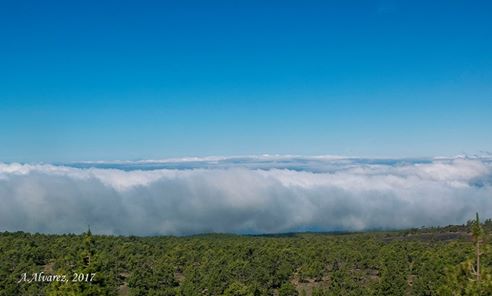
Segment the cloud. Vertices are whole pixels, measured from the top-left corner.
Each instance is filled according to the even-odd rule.
[[[485,217],[492,217],[492,164],[489,158],[467,157],[398,160],[333,157],[266,156],[255,157],[175,159],[171,161],[107,162],[89,162],[60,165],[46,164],[0,164],[0,230],[60,233],[84,231],[89,223],[96,233],[129,235],[186,234],[209,232],[264,233],[310,230],[318,231],[384,229],[463,223],[478,211]]]

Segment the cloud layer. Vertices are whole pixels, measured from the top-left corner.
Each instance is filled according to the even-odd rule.
[[[461,223],[472,217],[477,210],[485,217],[492,217],[492,164],[489,158],[469,158],[463,157],[415,160],[369,159],[330,157],[261,156],[236,158],[200,158],[154,161],[124,162],[89,162],[60,165],[44,164],[0,164],[0,230],[60,233],[84,231],[89,223],[96,233],[129,235],[188,234],[208,232],[262,233],[311,230],[320,231],[381,229]]]

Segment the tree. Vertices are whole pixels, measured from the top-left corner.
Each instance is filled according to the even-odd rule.
[[[223,295],[226,296],[249,296],[254,294],[250,292],[247,286],[239,282],[235,281],[233,282],[232,282],[224,292]]]
[[[476,280],[479,285],[480,283],[480,257],[482,254],[480,251],[480,245],[482,242],[482,238],[484,234],[484,232],[480,224],[479,215],[477,211],[476,215],[476,219],[473,223],[472,226],[472,234],[476,249],[476,266],[473,270],[473,274],[476,276]]]
[[[285,282],[280,288],[278,292],[279,292],[279,296],[298,296],[299,294],[298,292],[295,288],[290,282]]]
[[[82,235],[81,239],[78,239],[78,245],[75,253],[66,255],[62,263],[56,271],[56,274],[62,274],[67,275],[66,281],[62,282],[52,282],[46,289],[46,295],[51,296],[67,295],[88,296],[111,295],[116,295],[116,290],[114,286],[110,284],[109,274],[106,266],[104,265],[106,254],[97,251],[98,247],[93,236],[89,228],[87,232]]]
[[[475,251],[475,258],[469,258],[455,267],[449,268],[446,271],[446,276],[444,284],[438,289],[439,295],[491,295],[489,291],[492,291],[492,270],[487,266],[481,267],[480,257],[483,253],[481,251],[481,243],[483,243],[483,238],[485,234],[480,222],[478,212],[476,215],[476,219],[470,223]]]
[[[91,265],[91,259],[94,255],[95,249],[95,242],[90,229],[90,226],[88,226],[88,230],[83,239],[84,249],[82,253],[82,257],[84,264],[86,267]]]

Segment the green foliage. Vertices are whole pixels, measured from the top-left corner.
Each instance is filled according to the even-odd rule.
[[[161,262],[148,262],[139,266],[137,270],[133,271],[128,280],[128,285],[131,289],[131,295],[175,295],[177,290],[175,289],[178,285],[174,275],[174,268],[171,266]]]
[[[476,295],[474,296],[485,295],[492,295],[492,274],[490,268],[483,269],[481,273],[482,277],[480,283],[473,279],[472,271],[474,262],[471,260],[467,260],[454,267],[448,268],[446,274],[446,278],[444,283],[438,290],[440,295],[450,295],[448,296],[457,295],[469,296]]]
[[[298,296],[299,294],[295,287],[289,282],[285,282],[280,288],[278,292],[279,292],[279,296]]]
[[[492,257],[489,234],[492,227],[492,222],[487,220],[480,225],[481,283],[473,282],[472,267],[475,261],[475,245],[471,233],[476,233],[474,224],[450,226],[444,228],[414,229],[408,231],[367,233],[335,235],[306,233],[287,236],[257,236],[207,235],[187,237],[124,237],[92,235],[90,231],[81,235],[50,235],[17,233],[0,233],[0,296],[27,295],[176,295],[184,296],[209,295],[247,296],[274,295],[491,295],[492,287],[491,281]],[[66,274],[71,281],[73,274],[96,274],[92,282],[47,282],[17,283],[23,273],[30,275],[42,272],[49,274]]]
[[[480,223],[480,221],[478,213],[476,213],[476,219],[472,222],[472,226],[471,228],[473,237],[475,241],[476,241],[480,240],[484,233],[484,231]]]
[[[445,280],[443,284],[438,290],[441,295],[488,295],[492,295],[492,256],[489,245],[484,244],[485,231],[480,223],[478,212],[476,218],[471,224],[471,231],[475,249],[475,253],[471,253],[466,260],[453,267],[446,267]],[[479,249],[482,244],[482,251]]]
[[[249,291],[248,287],[245,285],[239,282],[235,281],[236,282],[231,283],[226,290],[225,290],[223,295],[226,296],[248,296],[253,295],[253,293]]]

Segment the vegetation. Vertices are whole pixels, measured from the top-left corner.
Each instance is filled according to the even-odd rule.
[[[282,235],[248,236],[214,234],[186,237],[129,237],[92,235],[89,231],[83,234],[49,235],[18,232],[14,233],[0,233],[0,295],[237,295],[453,295],[492,295],[492,254],[490,247],[491,219],[479,224],[478,215],[476,220],[463,225],[434,228],[411,229],[406,231],[338,234],[306,233]],[[62,281],[54,275],[67,275],[67,281]]]

